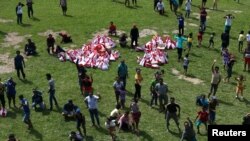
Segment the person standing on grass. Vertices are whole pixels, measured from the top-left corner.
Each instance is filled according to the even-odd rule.
[[[126,96],[127,93],[124,87],[123,86],[120,90],[120,100],[121,108],[124,109],[125,108]]]
[[[226,19],[225,22],[225,26],[224,31],[228,33],[229,34],[231,29],[232,21],[232,19],[236,18],[231,14],[229,14],[224,17]]]
[[[15,105],[16,100],[15,102],[16,91],[16,87],[15,89],[16,84],[11,76],[6,83],[5,84],[5,85],[7,89],[6,93],[7,95],[8,100],[9,108],[11,108],[11,100],[13,100],[13,104],[16,109],[16,103]]]
[[[135,80],[135,84],[134,87],[135,85],[135,90],[134,99],[141,99],[141,84],[143,80],[143,78],[141,74],[141,69],[140,68],[136,68]]]
[[[124,87],[123,83],[120,79],[120,78],[117,77],[115,82],[113,84],[114,91],[116,99],[117,105],[119,102],[119,97],[121,88]]]
[[[216,9],[217,11],[217,6],[218,0],[213,0],[213,10]]]
[[[86,135],[86,129],[85,122],[86,124],[85,119],[85,118],[84,114],[81,113],[79,109],[76,110],[76,115],[75,116],[77,124],[76,127],[80,134],[83,135],[81,131],[81,127],[82,127],[84,135],[85,137]]]
[[[171,118],[173,118],[176,124],[179,131],[179,132],[181,131],[179,125],[180,112],[181,108],[180,108],[179,104],[175,103],[175,98],[173,97],[170,98],[170,103],[166,105],[165,118],[166,119],[167,131],[169,131],[169,127],[170,123],[169,122]]]
[[[22,68],[25,68],[25,64],[24,59],[22,55],[20,55],[20,51],[18,51],[20,50],[16,51],[16,58],[15,56],[14,60],[15,70],[16,68],[18,78],[20,79],[20,71],[21,71],[23,79],[25,79],[25,75],[26,76],[24,72],[24,69]]]
[[[23,122],[27,124],[28,125],[28,129],[29,129],[33,128],[32,121],[31,123],[30,116],[30,110],[28,102],[29,101],[22,96],[24,95],[19,95],[20,105],[19,109],[20,108],[23,108],[24,113]]]
[[[138,46],[139,31],[136,25],[134,24],[130,32],[131,42],[131,48],[133,49]],[[135,46],[134,44],[135,42]]]
[[[92,126],[95,126],[95,122],[94,118],[96,118],[97,124],[99,128],[100,126],[99,116],[98,112],[97,105],[99,97],[100,96],[95,95],[94,96],[92,92],[88,94],[90,95],[88,96],[84,99],[84,100],[87,105],[87,107],[89,111],[92,123]]]
[[[159,0],[157,4],[157,11],[158,11],[160,15],[164,15],[164,2],[163,4],[162,0]]]
[[[214,32],[210,35],[209,42],[209,46],[207,47],[211,48],[209,47],[214,47],[214,39],[215,33]]]
[[[76,64],[77,71],[78,75],[78,81],[80,88],[81,95],[85,94],[83,92],[82,86],[83,87],[82,79],[86,76],[87,71],[84,66],[79,65],[79,59],[77,59]]]
[[[154,10],[158,10],[156,9],[157,7],[157,2],[158,4],[159,0],[154,0]]]
[[[243,75],[240,75],[236,78],[234,79],[237,81],[236,92],[236,98],[238,98],[243,99],[243,95],[244,85],[245,77],[244,79]]]
[[[185,4],[185,8],[186,12],[185,17],[189,18],[190,17],[192,2],[191,4],[191,0],[187,0]]]
[[[194,129],[193,128],[193,124],[189,117],[188,117],[186,121],[184,123],[184,128],[181,139],[180,141],[185,141],[183,140],[190,141],[197,141]]]
[[[55,40],[53,36],[51,35],[53,34],[49,34],[47,40],[47,51],[49,55],[50,53],[51,48],[52,50],[52,54],[55,52],[54,49]]]
[[[212,76],[211,80],[211,84],[210,91],[208,95],[208,98],[210,98],[210,96],[212,93],[214,97],[215,96],[218,88],[218,86],[221,81],[221,76],[219,71],[219,67],[217,66],[214,67],[214,66],[216,62],[216,60],[214,60],[214,61],[211,68]]]
[[[67,0],[60,0],[59,6],[61,6],[63,14],[65,17],[67,10]]]
[[[193,33],[192,32],[190,33],[189,34],[187,39],[187,43],[188,53],[188,55],[192,47],[193,37]]]
[[[230,38],[229,35],[228,30],[227,32],[223,32],[221,35],[221,39],[222,43],[221,48],[223,49],[228,47],[229,45]]]
[[[20,1],[16,7],[17,23],[18,24],[23,24],[22,21],[22,17],[23,11],[22,7],[24,6],[24,3],[23,5]]]
[[[137,0],[132,0],[132,2],[133,6],[137,6]]]
[[[177,17],[178,21],[178,26],[179,34],[184,35],[184,18],[182,14],[181,14]]]
[[[159,80],[156,76],[155,81],[154,79],[151,83],[150,89],[151,97],[152,97],[151,100],[150,105],[152,108],[154,102],[154,105],[159,105],[157,104],[158,96],[156,90],[156,85],[159,81]]]
[[[92,93],[94,90],[92,86],[93,82],[93,77],[91,73],[89,77],[88,75],[83,76],[81,82],[82,80],[82,90],[84,94],[84,97],[86,97],[90,94],[88,93]]]
[[[141,114],[138,103],[138,100],[137,99],[133,99],[132,103],[130,104],[130,108],[132,116],[134,122],[133,126],[135,126],[133,128],[138,135],[139,132],[139,128],[138,128],[140,120]]]
[[[244,39],[245,41],[244,31],[242,30],[239,35],[238,40],[238,52],[242,52],[243,44]]]
[[[209,115],[207,111],[207,108],[203,107],[201,111],[199,111],[196,118],[195,117],[195,121],[197,128],[197,133],[200,134],[200,126],[202,122],[205,126],[206,131],[207,131],[207,127],[208,117]]]
[[[58,106],[58,104],[57,100],[55,96],[55,82],[50,73],[48,73],[47,72],[46,77],[48,81],[48,86],[49,84],[48,90],[49,96],[50,108],[51,112],[53,109],[53,99],[56,106]]]
[[[200,48],[202,45],[203,36],[203,32],[202,27],[200,27],[200,31],[199,29],[197,36],[198,44],[197,46]]]
[[[26,0],[26,4],[28,9],[28,16],[29,18],[33,17],[33,1],[31,0]]]
[[[125,6],[130,6],[130,0],[125,0]]]
[[[207,0],[202,0],[202,2],[201,6],[203,7],[207,6],[206,5]]]
[[[120,64],[118,65],[118,69],[117,73],[118,71],[118,76],[119,78],[123,83],[125,90],[126,88],[126,80],[128,77],[128,68],[126,64],[125,65],[125,60],[122,60]]]
[[[164,104],[165,106],[168,102],[168,97],[167,92],[168,94],[168,88],[167,84],[163,83],[163,79],[161,77],[159,80],[159,83],[156,84],[155,89],[156,92],[159,98],[159,102],[160,106],[159,111],[160,112],[164,111]]]
[[[182,58],[183,46],[183,42],[188,40],[186,39],[188,38],[183,37],[182,34],[179,33],[178,36],[173,37],[176,39],[177,43],[176,42],[177,50],[178,57],[178,61],[179,63]]]
[[[184,74],[187,75],[187,73],[189,62],[189,58],[188,60],[189,54],[186,54],[184,58],[183,63]]]
[[[209,119],[209,124],[211,125],[215,124],[216,114],[216,106],[218,105],[218,101],[216,97],[214,96],[213,95],[211,100],[210,100],[208,108],[209,112],[209,116],[208,121]]]
[[[229,82],[229,81],[231,77],[233,72],[233,68],[235,61],[235,60],[234,56],[230,55],[230,60],[228,64],[227,65],[227,69],[226,67],[227,73],[227,75],[225,79],[224,80],[225,82]]]
[[[206,29],[206,25],[207,15],[206,8],[205,7],[201,7],[200,10],[200,24],[202,32],[204,32]]]
[[[244,60],[244,70],[242,71],[246,71],[246,67],[249,72],[250,70],[250,42],[248,42],[247,48],[245,50],[243,54]]]
[[[5,90],[5,86],[3,82],[1,82],[1,77],[0,80],[0,104],[1,102],[0,106],[0,110],[2,107],[4,111],[5,109],[5,94],[4,96]]]

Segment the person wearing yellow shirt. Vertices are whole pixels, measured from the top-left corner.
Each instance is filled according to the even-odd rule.
[[[141,69],[140,68],[136,68],[135,81],[135,90],[134,99],[140,99],[141,97],[141,83],[143,79],[143,78],[141,74]]]

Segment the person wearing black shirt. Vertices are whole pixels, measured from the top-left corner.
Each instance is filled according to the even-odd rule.
[[[69,117],[74,117],[76,113],[76,110],[79,108],[75,105],[74,105],[72,100],[69,100],[68,103],[67,103],[64,105],[62,115],[66,117],[64,118]]]
[[[137,25],[133,25],[133,27],[130,32],[131,42],[131,48],[134,48],[133,44],[135,41],[135,47],[138,46],[138,45],[139,31],[137,27],[135,26]]]
[[[20,55],[20,51],[16,51],[16,58],[15,56],[14,60],[15,70],[16,68],[18,78],[20,79],[20,71],[21,71],[23,79],[25,79],[25,75],[26,76],[24,72],[23,68],[25,68],[25,64],[24,59],[22,55]]]
[[[30,40],[32,39],[28,39],[28,42],[25,46],[25,50],[24,48],[25,53],[28,57],[30,55],[35,55],[36,53],[36,48],[35,43]]]
[[[83,129],[84,136],[86,136],[86,131],[85,120],[85,116],[81,113],[79,109],[76,110],[76,114],[75,118],[76,116],[77,125],[77,129],[82,136],[82,133],[80,127],[84,128]]]
[[[45,105],[43,101],[42,92],[38,90],[36,89],[37,88],[33,89],[32,104],[32,107],[36,110],[37,109],[36,106],[37,105],[41,106],[40,107],[40,109],[45,109]]]
[[[52,53],[54,53],[54,48],[55,40],[53,36],[51,35],[53,34],[49,34],[49,35],[47,39],[47,50],[49,55],[50,53],[50,48],[52,48]]]
[[[27,0],[27,3],[26,3],[28,10],[28,16],[29,18],[33,17],[33,6],[32,8],[33,3],[32,0]]]
[[[181,131],[179,125],[180,109],[181,109],[178,103],[177,105],[175,102],[175,98],[173,97],[170,98],[170,103],[166,105],[166,109],[165,107],[166,111],[165,117],[167,124],[167,129],[169,132],[169,124],[170,126],[169,121],[172,117],[173,118],[179,130],[180,133]],[[178,110],[178,114],[177,112]]]

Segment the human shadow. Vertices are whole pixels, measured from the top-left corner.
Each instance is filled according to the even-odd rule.
[[[68,17],[72,18],[74,16],[70,15],[67,14],[63,16]]]
[[[194,57],[201,58],[203,56],[199,55],[195,54],[196,53],[191,52],[190,55]]]
[[[20,25],[23,27],[29,27],[33,25],[29,24],[26,24],[24,23]]]
[[[50,114],[50,110],[46,109],[42,110],[41,111],[42,115],[49,115]],[[39,110],[39,112],[40,112],[40,111]]]
[[[34,83],[32,81],[25,79],[19,79],[25,84],[32,85]]]
[[[115,0],[111,1],[113,2],[121,4],[124,4],[125,6],[125,3],[121,1]]]
[[[104,134],[108,134],[108,131],[101,127],[96,127],[96,130],[101,133]]]
[[[248,107],[250,105],[250,101],[245,98],[243,98],[243,99],[239,101],[244,102]]]
[[[30,134],[34,135],[37,139],[42,140],[43,140],[43,135],[35,129],[33,128],[32,128],[29,133]]]
[[[153,139],[148,133],[144,131],[140,131],[138,136],[143,138],[141,139],[144,141],[153,141]]]
[[[136,10],[137,8],[133,6],[129,5],[130,6],[126,6],[127,8]]]
[[[0,31],[0,34],[1,36],[6,35],[6,32]]]
[[[85,140],[88,141],[94,141],[93,136],[85,136]]]
[[[10,111],[7,112],[7,117],[9,117],[13,119],[16,119],[17,115],[16,112]]]
[[[222,104],[230,106],[234,106],[234,104],[230,102],[227,102],[220,99],[218,99],[218,101],[221,105]]]
[[[30,18],[34,21],[40,21],[40,19],[35,17]]]
[[[236,37],[230,36],[230,39],[234,40],[238,40],[238,38]]]
[[[173,131],[169,129],[168,132],[174,136],[180,138],[181,137],[181,133],[177,132],[179,133]]]
[[[103,112],[98,111],[99,116],[102,117],[107,117],[106,114],[102,113]]]

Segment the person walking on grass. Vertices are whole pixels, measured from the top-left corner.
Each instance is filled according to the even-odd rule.
[[[189,117],[187,117],[187,119],[184,123],[184,128],[181,139],[179,140],[181,141],[185,141],[183,140],[190,141],[197,141],[194,129],[193,128],[193,124]]]
[[[191,0],[187,0],[185,4],[185,8],[186,12],[185,14],[185,18],[189,18],[190,17],[192,2],[191,4]]]
[[[136,25],[134,24],[130,32],[131,42],[131,48],[133,49],[138,46],[139,31]]]
[[[53,109],[53,99],[56,106],[58,106],[58,104],[57,100],[55,96],[55,82],[50,73],[48,73],[47,72],[46,77],[48,81],[48,86],[49,84],[48,90],[49,96],[50,108],[51,112]]]
[[[88,96],[84,99],[84,100],[87,105],[87,107],[89,111],[92,123],[92,126],[95,126],[95,122],[94,118],[96,118],[97,124],[99,128],[100,126],[99,116],[98,112],[97,105],[99,97],[100,96],[95,95],[94,96],[92,92],[88,94],[90,95]]]
[[[205,107],[203,107],[202,110],[197,113],[197,118],[196,116],[195,121],[197,128],[197,133],[200,134],[200,125],[203,123],[205,126],[206,132],[207,130],[207,125],[208,119],[209,113],[208,115],[207,108]]]
[[[132,103],[130,104],[130,108],[132,116],[134,123],[132,124],[133,128],[138,135],[139,133],[139,128],[138,128],[140,120],[141,114],[138,103],[138,99],[133,99]]]
[[[243,95],[244,85],[245,77],[244,79],[243,75],[240,75],[236,78],[234,79],[237,81],[236,92],[236,96],[234,97],[239,98],[242,100],[243,100]]]
[[[189,64],[189,58],[188,60],[189,54],[186,54],[184,58],[183,63],[184,75],[187,75],[187,72]]]
[[[217,66],[214,67],[214,66],[216,62],[216,60],[214,60],[214,61],[211,68],[212,76],[211,80],[211,84],[210,91],[208,95],[208,98],[210,98],[210,96],[212,93],[214,97],[215,96],[218,88],[218,86],[221,81],[221,76],[219,71],[219,67]]]
[[[227,72],[227,76],[225,77],[224,81],[228,83],[231,77],[233,72],[233,68],[235,61],[235,59],[233,55],[230,55],[230,59],[229,63],[228,63],[226,68]]]
[[[177,17],[178,21],[178,26],[179,34],[184,35],[184,18],[182,14],[181,14]]]
[[[134,99],[141,99],[141,84],[143,80],[143,78],[141,74],[141,69],[140,68],[136,68],[136,73],[134,79],[135,77],[135,83],[134,87],[135,87]]]
[[[17,108],[15,102],[16,104],[15,96],[16,98],[16,87],[15,89],[16,84],[11,76],[6,83],[5,84],[5,85],[7,89],[6,93],[7,95],[8,100],[9,108],[11,108],[11,99],[13,102],[13,104],[15,108]]]
[[[126,64],[125,65],[125,60],[122,60],[120,64],[118,66],[118,70],[117,71],[119,79],[123,82],[123,85],[126,90],[126,80],[128,77],[128,68]]]
[[[179,63],[182,58],[183,46],[183,42],[188,40],[186,39],[188,38],[183,37],[182,34],[179,33],[178,36],[173,37],[176,39],[177,43],[176,42],[177,50],[178,57],[178,61]]]
[[[80,134],[85,136],[86,136],[86,129],[85,122],[86,124],[85,119],[85,115],[80,112],[80,109],[78,109],[77,108],[75,117],[76,119],[76,123],[77,123],[76,127]],[[84,134],[82,134],[81,129],[82,127],[83,131]]]
[[[117,77],[115,82],[113,84],[114,91],[116,99],[117,105],[119,102],[119,97],[121,88],[124,87],[123,82],[119,79],[121,78]]]
[[[165,112],[165,116],[167,128],[167,131],[169,131],[169,127],[170,123],[169,124],[170,119],[173,119],[175,122],[180,133],[181,131],[181,130],[179,126],[180,111],[181,109],[179,105],[180,104],[175,103],[175,98],[173,97],[170,98],[170,103],[167,104],[165,110],[166,108]]]
[[[61,6],[62,10],[64,16],[66,16],[67,8],[67,0],[60,0],[59,6]]]
[[[23,24],[22,19],[23,9],[21,8],[25,5],[24,4],[23,5],[20,1],[16,7],[17,23],[18,24]]]
[[[28,100],[23,97],[23,95],[19,95],[20,105],[19,109],[20,108],[23,108],[24,115],[23,118],[23,122],[28,125],[28,129],[34,128],[33,127],[32,123],[30,119],[30,110]]]
[[[15,56],[14,60],[15,70],[16,68],[18,78],[20,79],[20,70],[23,78],[24,79],[25,79],[25,75],[26,76],[24,72],[25,64],[24,59],[22,55],[20,55],[20,51],[18,51],[20,50],[16,51],[16,58]]]
[[[159,97],[159,102],[160,106],[159,111],[160,112],[164,111],[165,107],[164,109],[164,104],[165,106],[168,102],[168,97],[167,92],[168,94],[168,88],[167,84],[164,83],[162,78],[160,78],[159,81],[160,82],[156,84],[155,89],[156,92],[158,97]]]
[[[26,0],[26,4],[28,9],[27,8],[28,12],[28,17],[31,18],[33,17],[33,1],[31,0]]]
[[[163,2],[161,1],[163,0],[159,0],[156,7],[158,12],[159,12],[160,15],[164,15],[165,9],[164,10],[165,7]]]

